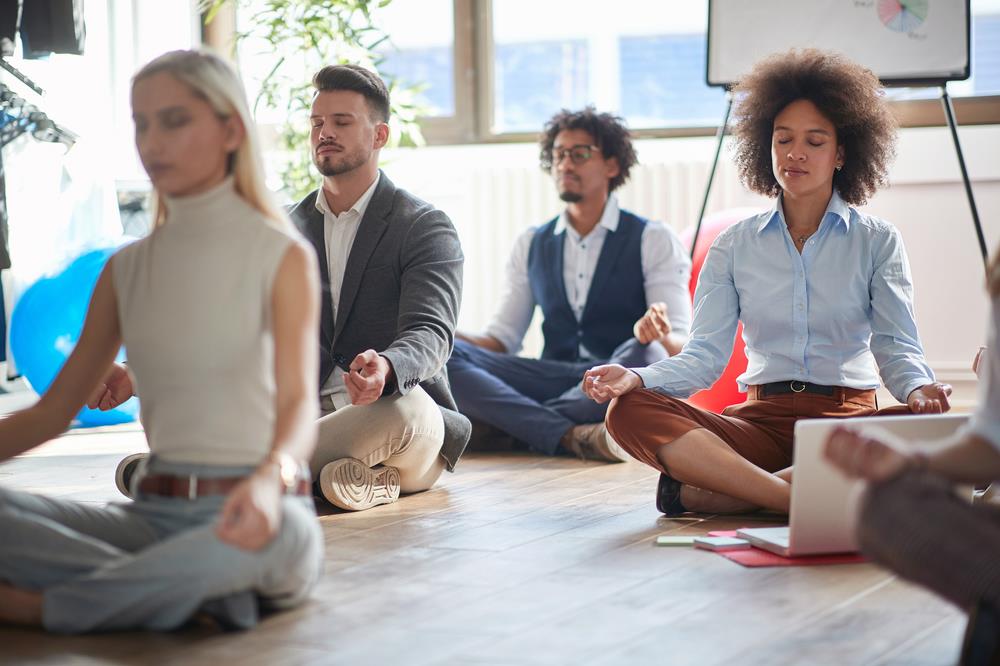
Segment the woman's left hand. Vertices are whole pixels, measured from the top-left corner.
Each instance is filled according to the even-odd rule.
[[[221,541],[246,551],[257,551],[266,546],[276,535],[280,527],[282,486],[274,466],[267,466],[259,470],[237,485],[229,494],[222,509],[216,529],[216,534]]]
[[[948,398],[952,392],[952,387],[947,384],[936,382],[914,389],[907,398],[907,404],[913,414],[943,413],[949,411],[950,405]]]

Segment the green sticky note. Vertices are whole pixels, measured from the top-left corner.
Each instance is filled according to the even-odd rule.
[[[693,543],[696,536],[658,536],[656,539],[656,546],[693,546]]]

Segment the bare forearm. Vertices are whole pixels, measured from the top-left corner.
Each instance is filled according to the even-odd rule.
[[[670,332],[658,340],[665,349],[670,357],[678,354],[682,350],[688,339],[686,335],[679,334],[674,332]]]
[[[45,408],[45,404],[39,403],[33,407],[0,420],[0,463],[29,450],[61,434],[69,425],[69,420],[58,418]]]
[[[500,353],[507,353],[506,347],[495,337],[488,335],[474,335],[456,331],[455,337],[469,343],[482,348]]]
[[[929,471],[952,481],[963,483],[984,483],[1000,479],[1000,453],[989,442],[975,435],[965,435],[949,443],[937,446],[927,445],[921,448],[926,457],[926,466]]]
[[[304,392],[294,395],[289,395],[279,402],[277,409],[274,436],[271,448],[271,454],[287,454],[297,461],[307,461],[311,458],[316,442],[316,422],[319,416],[315,395],[306,396]]]

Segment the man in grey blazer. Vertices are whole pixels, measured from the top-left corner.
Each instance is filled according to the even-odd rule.
[[[431,487],[445,468],[452,471],[467,442],[471,424],[455,408],[444,367],[452,349],[461,293],[463,257],[457,233],[446,214],[395,186],[378,167],[379,152],[389,137],[389,94],[378,75],[355,65],[339,65],[323,68],[313,77],[315,92],[311,112],[311,148],[314,164],[323,177],[321,186],[293,207],[289,216],[316,250],[323,286],[319,340],[322,417],[319,426],[319,441],[310,467],[323,495],[334,505],[347,510],[360,510],[397,500],[400,493],[420,492]]]

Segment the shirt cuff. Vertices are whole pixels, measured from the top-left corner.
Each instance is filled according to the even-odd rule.
[[[503,345],[506,354],[515,355],[521,350],[521,340],[517,339],[514,335],[500,327],[494,326],[489,326],[485,331],[485,335],[493,337]]]
[[[928,384],[934,383],[936,379],[923,377],[912,379],[910,381],[903,385],[904,389],[899,395],[891,391],[896,399],[903,404],[907,404],[908,397],[914,390]]]

